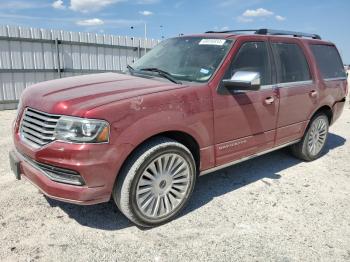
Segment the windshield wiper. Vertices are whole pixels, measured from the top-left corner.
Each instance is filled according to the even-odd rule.
[[[127,64],[127,69],[131,72],[135,71],[135,70],[132,66],[128,65]]]
[[[171,74],[163,70],[156,68],[141,68],[140,71],[145,71],[154,72],[158,73],[158,75],[162,76],[162,77],[167,79],[174,83],[178,84],[182,84],[181,81],[176,80]]]

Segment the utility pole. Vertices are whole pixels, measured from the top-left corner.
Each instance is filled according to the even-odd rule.
[[[145,45],[144,50],[146,55],[147,50],[146,49],[147,32],[147,25],[148,24],[144,23],[144,31]]]
[[[163,29],[163,25],[160,25],[161,38],[162,40],[166,37],[164,37]]]
[[[145,55],[147,51],[146,45],[147,35],[147,25],[148,24],[144,23],[144,51]],[[132,26],[129,28],[133,30],[133,29],[136,27]]]

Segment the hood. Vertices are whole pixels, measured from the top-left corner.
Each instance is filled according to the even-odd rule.
[[[63,114],[68,115],[83,116],[86,111],[113,102],[129,98],[183,87],[184,86],[170,83],[123,74],[113,73],[103,73],[101,74],[96,74],[72,77],[43,82],[31,86],[24,91],[22,97],[22,105],[46,112],[56,114]]]

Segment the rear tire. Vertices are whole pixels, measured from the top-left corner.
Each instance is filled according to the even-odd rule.
[[[328,138],[329,121],[328,117],[323,113],[319,113],[312,118],[306,131],[300,142],[297,143],[291,146],[291,150],[294,156],[302,160],[307,161],[312,161],[320,157]]]
[[[120,211],[128,218],[137,225],[145,227],[151,227],[163,224],[173,219],[184,207],[187,203],[193,191],[196,180],[196,165],[193,157],[189,149],[174,140],[162,137],[158,137],[144,144],[134,152],[125,164],[120,173],[113,191],[113,197]]]

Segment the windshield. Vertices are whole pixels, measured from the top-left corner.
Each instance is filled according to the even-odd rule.
[[[227,53],[233,40],[221,39],[217,39],[198,37],[180,37],[178,38],[172,38],[163,41],[133,64],[133,69],[139,73],[146,73],[142,69],[156,68],[168,73],[174,78],[181,81],[207,82],[216,70]]]

